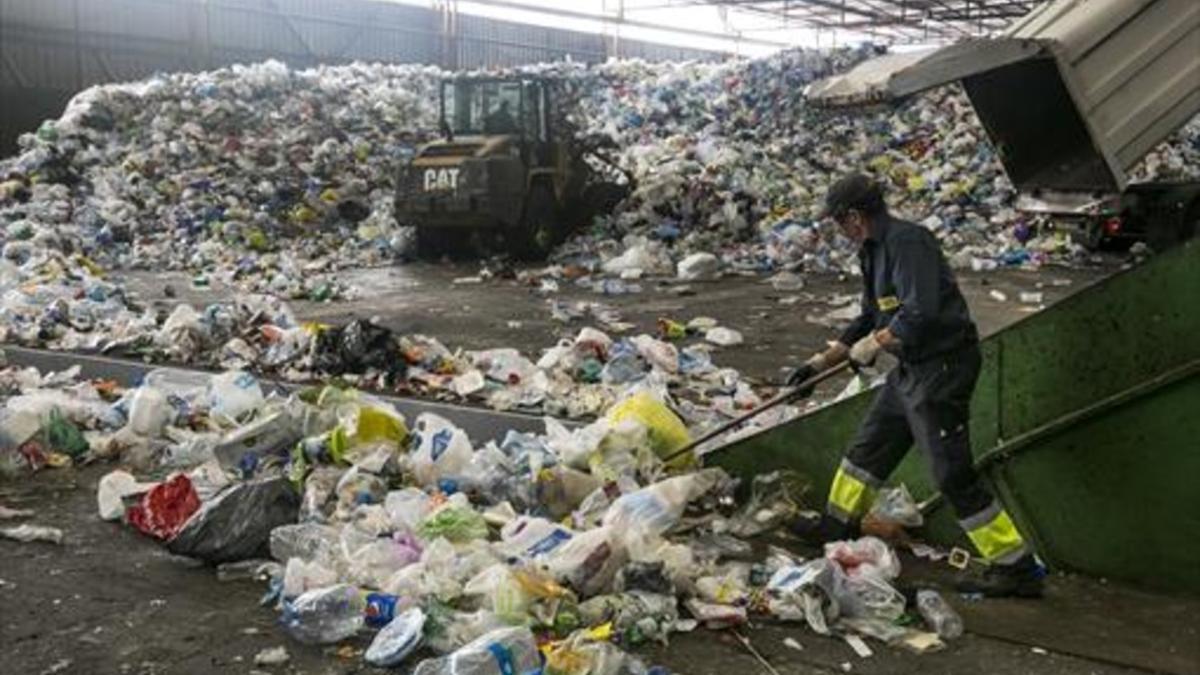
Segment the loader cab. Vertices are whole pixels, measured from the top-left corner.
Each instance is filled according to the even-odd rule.
[[[548,112],[549,108],[548,89],[544,81],[536,78],[455,78],[442,83],[440,102],[440,124],[443,136],[450,142],[459,137],[509,137],[513,146],[527,167],[541,167],[551,165],[553,152]]]
[[[424,257],[502,249],[527,258],[541,257],[565,235],[564,208],[575,205],[587,179],[586,163],[572,145],[574,137],[565,124],[555,124],[554,80],[549,78],[515,76],[511,77],[455,77],[442,81],[439,95],[441,137],[421,147],[411,161],[402,167],[397,186],[396,209],[398,221],[416,226],[418,250]]]

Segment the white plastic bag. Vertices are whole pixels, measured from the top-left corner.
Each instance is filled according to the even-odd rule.
[[[549,573],[561,582],[568,585],[584,598],[600,593],[609,588],[615,576],[628,559],[623,548],[615,542],[611,528],[599,527],[579,533],[556,548],[547,558],[544,563]]]
[[[427,486],[433,485],[443,478],[460,476],[470,463],[473,452],[471,443],[466,433],[445,419],[433,413],[422,413],[416,420],[413,432],[416,436],[417,448],[411,458],[411,468],[419,484]]]
[[[124,498],[146,492],[157,485],[157,483],[140,483],[130,474],[122,470],[114,470],[105,475],[99,482],[97,493],[98,513],[102,520],[110,521],[119,519],[125,512]]]
[[[740,332],[726,327],[718,326],[707,331],[705,338],[709,342],[721,346],[734,346],[742,344],[744,339]]]
[[[421,521],[432,511],[432,505],[430,497],[420,489],[410,487],[402,490],[388,492],[384,502],[384,506],[396,530],[403,530],[415,533]]]
[[[147,386],[141,386],[134,392],[130,402],[129,413],[129,428],[136,434],[146,437],[158,437],[174,417],[174,411],[169,402],[166,395],[159,389]]]
[[[256,379],[248,373],[234,370],[222,373],[213,377],[209,385],[207,396],[211,413],[216,416],[234,420],[262,406],[264,399],[263,392]]]
[[[575,533],[568,529],[543,518],[528,516],[521,516],[506,524],[500,531],[501,541],[494,546],[507,558],[523,558],[531,560],[553,555],[556,550],[574,537]]]
[[[713,253],[699,252],[687,256],[678,263],[677,270],[677,277],[682,280],[690,280],[711,279],[716,277],[720,270],[720,261]]]
[[[602,522],[604,526],[613,528],[623,539],[650,537],[664,534],[676,524],[682,515],[688,502],[697,498],[716,486],[724,472],[719,469],[705,469],[694,473],[670,478],[653,484],[635,492],[621,496],[611,505]]]

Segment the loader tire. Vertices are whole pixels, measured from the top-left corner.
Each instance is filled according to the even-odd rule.
[[[539,184],[533,186],[527,196],[520,220],[511,232],[508,242],[509,253],[521,260],[537,260],[544,259],[558,242],[559,227],[558,218],[558,211],[554,196],[548,187]]]

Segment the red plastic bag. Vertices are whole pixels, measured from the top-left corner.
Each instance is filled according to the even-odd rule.
[[[166,540],[174,536],[200,507],[200,501],[192,483],[186,475],[180,474],[160,484],[144,494],[138,504],[128,508],[126,515],[127,521],[141,532],[159,539]]]

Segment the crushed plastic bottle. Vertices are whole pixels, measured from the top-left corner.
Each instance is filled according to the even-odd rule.
[[[960,637],[964,631],[963,621],[956,611],[944,600],[938,592],[926,589],[917,592],[917,604],[919,612],[930,628],[942,638],[948,640]]]
[[[396,616],[379,631],[366,651],[364,657],[367,662],[378,667],[392,667],[401,663],[421,644],[426,617],[421,608],[411,608]]]
[[[305,644],[332,644],[353,636],[364,626],[365,599],[358,589],[348,584],[340,584],[333,586],[309,591],[290,601],[284,600],[281,621],[286,631],[295,639]]]
[[[527,675],[537,672],[542,663],[533,634],[527,627],[512,628],[501,628],[487,633],[447,656],[422,661],[417,667],[413,675]]]
[[[339,548],[339,532],[336,528],[312,522],[277,527],[270,532],[269,545],[272,558],[285,563],[294,557],[305,561],[322,563],[336,559]]]

